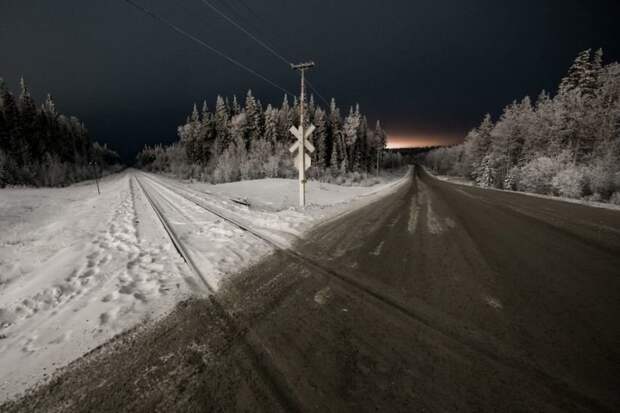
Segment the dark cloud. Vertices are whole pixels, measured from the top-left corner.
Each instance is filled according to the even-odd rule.
[[[389,132],[403,140],[429,138],[442,142],[457,140],[487,112],[497,115],[502,106],[527,94],[534,96],[542,89],[552,90],[580,49],[604,47],[607,59],[618,60],[620,54],[619,1],[539,0],[501,2],[486,0],[400,0],[381,2],[374,0],[341,1],[239,0],[210,0],[291,60],[313,59],[318,63],[310,78],[324,97],[335,96],[342,107],[359,102],[372,119],[382,118]],[[241,95],[250,87],[265,102],[280,102],[283,93],[195,44],[134,9],[122,0],[93,1],[4,0],[0,6],[0,73],[15,90],[19,76],[24,75],[39,100],[48,90],[55,96],[61,111],[82,117],[97,140],[112,143],[127,157],[145,144],[175,140],[175,126],[183,121],[193,102],[207,98],[212,107],[216,94]],[[294,92],[299,85],[295,73],[198,1],[135,0]]]

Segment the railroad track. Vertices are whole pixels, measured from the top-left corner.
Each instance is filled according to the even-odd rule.
[[[570,384],[549,374],[543,369],[527,360],[523,355],[484,333],[462,325],[458,320],[454,320],[442,314],[442,320],[435,316],[436,310],[431,309],[423,302],[415,302],[415,310],[390,296],[382,293],[362,281],[328,267],[294,249],[282,245],[248,224],[241,221],[208,204],[203,200],[186,189],[161,182],[147,176],[146,179],[180,196],[199,207],[270,245],[273,249],[282,253],[301,264],[338,283],[342,287],[352,287],[372,302],[386,306],[417,323],[421,324],[480,354],[490,360],[518,372],[545,385],[550,389],[571,399],[584,406],[604,411],[608,410],[607,406],[602,405],[598,400],[572,388]]]
[[[161,210],[160,206],[152,196],[138,177],[134,176],[135,181],[141,189],[178,253],[187,264],[190,269],[205,285],[209,293],[208,298],[221,321],[228,336],[240,338],[240,343],[245,354],[254,366],[255,370],[262,378],[277,399],[284,411],[302,411],[301,404],[295,397],[284,377],[275,367],[271,361],[269,355],[261,341],[253,332],[250,327],[230,314],[218,298],[215,290],[209,283],[179,238]]]

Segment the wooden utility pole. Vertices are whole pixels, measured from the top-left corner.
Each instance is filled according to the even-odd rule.
[[[306,181],[305,172],[310,166],[311,160],[305,151],[308,150],[311,154],[314,150],[314,146],[307,140],[315,128],[312,124],[306,130],[304,123],[305,80],[305,71],[315,65],[313,61],[299,64],[291,64],[292,70],[299,70],[301,74],[300,112],[300,123],[299,128],[291,127],[290,132],[299,139],[290,149],[291,153],[298,149],[298,154],[295,161],[299,174],[299,203],[301,207],[305,207],[305,185]]]

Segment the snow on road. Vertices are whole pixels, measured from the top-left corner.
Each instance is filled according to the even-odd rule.
[[[161,210],[197,265],[211,289],[216,290],[223,279],[271,252],[270,247],[259,239],[200,207],[204,205],[247,226],[286,247],[315,224],[372,201],[404,181],[393,179],[371,187],[347,187],[311,182],[308,186],[309,207],[304,211],[294,206],[297,196],[297,181],[276,179],[241,182],[222,185],[190,184],[131,171],[105,178],[101,183],[102,194],[98,196],[94,183],[90,182],[59,189],[12,188],[0,190],[0,402],[46,378],[55,370],[116,335],[143,322],[160,317],[172,309],[177,302],[193,294],[205,294],[207,289],[178,254],[138,183],[138,178]],[[233,199],[248,199],[250,206],[238,204]]]

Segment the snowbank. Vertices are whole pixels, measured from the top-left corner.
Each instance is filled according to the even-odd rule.
[[[593,207],[614,210],[620,210],[620,205],[585,200],[565,197],[561,197],[550,195],[546,195],[528,192],[508,190],[495,188],[483,188],[479,186],[473,181],[463,177],[459,177],[444,175],[435,175],[430,169],[423,167],[426,172],[431,176],[439,180],[465,186],[470,186],[490,190],[514,193],[529,196],[571,203]]]
[[[272,179],[243,181],[216,185],[210,185],[205,189],[218,194],[232,198],[248,200],[251,206],[267,210],[279,211],[290,208],[297,208],[299,197],[299,188],[298,181],[293,179],[283,179],[276,178]],[[311,210],[317,207],[323,207],[349,201],[374,189],[376,187],[361,187],[341,186],[313,181],[307,181],[306,188],[307,207]],[[197,190],[201,185],[192,184]]]

